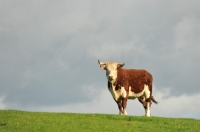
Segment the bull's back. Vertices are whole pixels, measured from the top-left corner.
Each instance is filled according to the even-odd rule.
[[[151,91],[153,78],[151,74],[145,70],[129,69],[120,69],[118,70],[117,79],[117,83],[121,86],[125,87],[126,91],[127,90],[131,87],[131,91],[135,93],[139,93],[143,91],[144,90],[144,86],[146,85],[148,86],[150,91]]]

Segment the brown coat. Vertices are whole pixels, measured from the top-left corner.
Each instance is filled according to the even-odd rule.
[[[152,95],[152,86],[153,78],[151,74],[145,70],[128,69],[126,69],[120,68],[119,70],[118,68],[117,74],[117,78],[115,83],[113,84],[116,86],[116,90],[120,89],[121,86],[124,87],[127,92],[129,91],[129,86],[131,86],[131,91],[135,93],[140,93],[144,88],[144,84],[148,85],[150,92],[150,98]],[[108,81],[108,88],[110,88],[110,84],[111,85]]]

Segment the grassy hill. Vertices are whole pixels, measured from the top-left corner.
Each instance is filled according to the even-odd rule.
[[[33,132],[31,131],[38,132],[64,132],[62,131],[70,132],[74,132],[78,131],[85,132],[124,132],[128,132],[132,131],[137,132],[178,132],[182,131],[191,132],[196,132],[200,131],[200,120],[179,118],[173,118],[151,117],[150,118],[139,116],[121,116],[117,115],[99,114],[86,114],[64,113],[59,113],[37,112],[29,112],[10,110],[0,110],[0,132]]]

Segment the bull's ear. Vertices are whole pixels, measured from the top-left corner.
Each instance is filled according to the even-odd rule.
[[[101,69],[106,70],[106,64],[101,64],[100,67]]]
[[[121,63],[123,64],[118,64],[117,67],[118,69],[123,67],[125,64],[126,63]]]

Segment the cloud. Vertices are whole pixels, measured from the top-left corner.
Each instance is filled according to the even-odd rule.
[[[199,8],[200,1],[196,0],[193,0],[189,2],[186,0],[178,0],[176,1],[169,1],[170,5],[170,11],[171,13],[177,15],[178,13],[178,16],[188,16],[192,15],[197,14],[197,13],[200,9]]]
[[[197,16],[192,16],[190,17],[183,17],[183,18],[177,25],[175,29],[175,38],[176,42],[175,47],[181,50],[181,49],[185,49],[186,48],[191,47],[192,50],[196,50],[195,49],[199,50],[200,47],[197,44],[200,40],[198,36],[200,35],[200,18],[195,17]]]
[[[165,89],[165,91],[157,91],[157,90],[153,93],[156,93],[155,96],[159,103],[157,106],[153,106],[152,108],[152,112],[157,116],[161,116],[164,115],[167,117],[173,117],[190,118],[199,118],[199,114],[198,110],[200,105],[198,101],[196,101],[200,99],[200,93],[196,93],[192,95],[180,94],[182,95],[176,96],[170,95],[170,89]]]
[[[141,46],[136,46],[138,47],[133,46],[136,44],[133,42],[123,43],[121,44],[116,42],[110,41],[103,43],[97,46],[91,46],[88,50],[89,54],[94,57],[97,58],[103,59],[105,60],[116,59],[125,58],[129,56],[130,54],[135,52],[135,54],[136,54],[141,51],[141,52],[143,51]]]

